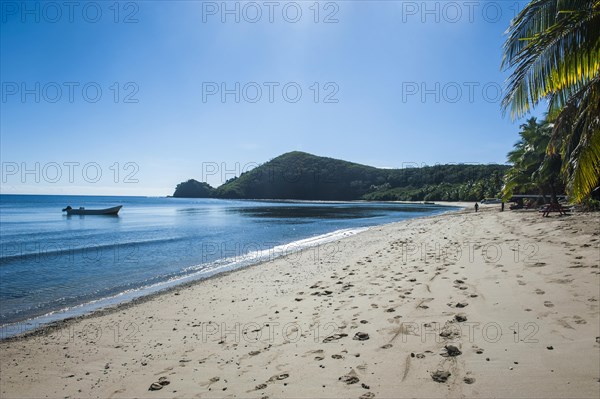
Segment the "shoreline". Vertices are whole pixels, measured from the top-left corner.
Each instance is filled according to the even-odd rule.
[[[541,218],[538,213],[499,211],[491,205],[476,213],[463,210],[372,227],[368,231],[339,240],[327,251],[308,251],[298,260],[293,254],[181,286],[121,306],[68,321],[50,331],[0,341],[0,362],[3,372],[0,388],[3,397],[230,397],[458,397],[594,397],[600,392],[600,367],[596,361],[600,353],[598,286],[599,214],[576,214],[566,217]],[[438,382],[432,378],[436,371],[449,373],[446,380]],[[457,356],[448,356],[447,346],[452,344],[462,353]],[[170,381],[155,392],[148,388],[159,381]],[[450,249],[461,247],[470,249],[459,256]],[[538,245],[534,255],[527,246]],[[446,330],[450,336],[439,337]]]
[[[33,336],[40,336],[60,329],[67,328],[73,323],[123,310],[141,303],[144,303],[164,294],[168,294],[175,290],[186,288],[251,267],[259,266],[282,257],[291,256],[298,252],[310,251],[313,246],[307,246],[292,253],[256,261],[233,269],[215,273],[205,277],[200,277],[171,285],[148,294],[140,293],[152,287],[143,287],[130,292],[134,295],[137,290],[140,294],[132,299],[127,299],[92,310],[81,310],[81,314],[71,316],[48,322],[35,322],[36,319],[41,319],[73,310],[78,307],[84,307],[89,306],[98,301],[109,301],[117,296],[125,294],[121,293],[111,297],[99,298],[93,301],[39,316],[29,319],[0,326],[0,343],[4,342],[17,341]],[[462,202],[440,202],[435,204],[459,209],[450,209],[440,214],[422,216],[384,224],[367,227],[365,231],[372,228],[401,223],[411,220],[438,217],[451,213],[464,211],[467,204]],[[22,328],[22,331],[5,336],[5,331],[10,331],[15,327],[33,325],[31,328]],[[418,205],[423,202],[387,201],[391,203],[413,204]],[[348,237],[334,239],[334,242],[348,238]],[[168,280],[158,284],[169,284]],[[190,276],[180,277],[183,279],[192,277]],[[332,234],[338,231],[334,231],[326,234]],[[363,231],[351,235],[364,233]],[[318,246],[323,244],[319,242]]]
[[[11,341],[18,341],[22,339],[26,339],[30,336],[37,336],[47,334],[59,329],[67,328],[73,323],[77,323],[92,318],[110,314],[121,311],[152,300],[163,295],[167,295],[179,290],[189,288],[220,277],[226,276],[232,273],[238,272],[247,268],[255,267],[282,257],[290,256],[298,252],[309,251],[313,246],[308,246],[287,255],[281,255],[265,260],[261,260],[230,270],[221,271],[208,276],[177,283],[147,294],[142,294],[134,298],[89,311],[83,311],[83,314],[45,323],[41,323],[37,326],[19,333],[2,338],[0,337],[0,343]],[[8,328],[17,325],[31,324],[30,321],[50,315],[46,314],[35,318],[0,326],[0,330]],[[81,306],[85,307],[91,303],[85,303],[74,307]],[[95,301],[111,299],[112,297],[102,298]],[[337,241],[342,240],[349,237],[345,237],[334,240]],[[364,231],[352,234],[353,235],[360,234]],[[57,310],[54,314],[62,312]]]

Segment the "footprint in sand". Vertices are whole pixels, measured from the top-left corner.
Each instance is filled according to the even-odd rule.
[[[534,292],[539,295],[541,295],[545,294],[545,291],[540,289],[536,289]]]
[[[322,355],[324,352],[324,350],[320,349],[318,350],[314,350],[306,352],[302,357],[305,357],[313,355]]]
[[[282,373],[282,374],[271,376],[273,377],[269,378],[268,382],[278,381],[280,380],[287,379],[289,376],[290,375],[286,373]]]
[[[461,336],[461,328],[453,324],[446,323],[439,334],[440,337],[450,340]]]
[[[345,375],[338,378],[338,380],[343,382],[349,385],[357,383],[360,381],[355,371],[352,369],[349,373]]]
[[[454,315],[454,319],[458,322],[462,322],[467,321],[467,317],[466,314],[462,313],[461,313]]]
[[[430,302],[434,300],[434,298],[425,298],[417,304],[416,309],[427,309],[430,307],[427,305],[424,304]]]
[[[431,374],[432,379],[437,382],[441,383],[445,383],[447,381],[451,374],[450,372],[438,370],[438,371],[435,372]]]
[[[330,342],[335,341],[348,336],[349,335],[344,333],[340,333],[338,334],[334,334],[325,338],[322,343],[326,343]]]
[[[457,347],[453,345],[447,345],[444,347],[446,350],[446,352],[442,353],[441,352],[441,356],[448,357],[454,357],[458,356],[462,354],[462,351]]]
[[[357,340],[361,341],[368,340],[369,338],[369,334],[367,333],[361,332],[357,332],[353,338],[353,340]]]
[[[572,279],[556,279],[549,281],[553,283],[564,284],[568,284],[572,282],[574,280]]]
[[[527,265],[530,267],[542,267],[546,266],[546,263],[544,262],[537,262],[531,265]]]
[[[464,377],[463,382],[467,384],[473,384],[475,382],[475,378],[471,377]]]
[[[544,304],[544,306],[550,308],[554,307],[554,304],[550,301],[545,301]]]

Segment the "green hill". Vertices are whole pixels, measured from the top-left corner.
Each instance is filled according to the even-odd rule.
[[[178,185],[173,197],[206,197],[240,199],[286,199],[309,200],[411,200],[415,201],[432,200],[479,200],[485,197],[496,197],[502,187],[502,177],[508,166],[500,165],[438,165],[430,167],[395,169],[382,169],[331,158],[317,156],[301,152],[290,152],[275,158],[268,162],[229,181],[215,189],[206,184],[191,180]]]
[[[208,184],[204,182],[199,182],[193,179],[188,180],[188,181],[178,184],[172,197],[189,198],[208,198],[214,196],[214,188]]]

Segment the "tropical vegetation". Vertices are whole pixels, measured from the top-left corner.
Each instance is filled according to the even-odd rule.
[[[512,70],[503,104],[504,110],[510,109],[513,118],[519,118],[525,115],[534,107],[543,101],[548,103],[547,126],[536,130],[544,137],[535,140],[547,141],[546,152],[554,161],[560,157],[560,172],[568,193],[574,201],[580,202],[588,198],[600,184],[600,0],[532,0],[511,23],[504,49],[503,68]],[[511,170],[507,183],[517,187],[517,177],[523,170]],[[508,157],[520,160],[520,149],[516,148]]]
[[[557,195],[564,193],[564,186],[560,178],[561,159],[559,154],[547,154],[547,148],[551,140],[552,130],[546,121],[538,122],[536,118],[532,116],[526,123],[521,125],[520,140],[514,145],[514,149],[508,154],[508,160],[513,166],[506,172],[503,190],[503,199],[508,200],[515,194],[535,193],[544,196],[550,196],[552,200],[556,201]]]
[[[508,167],[504,165],[473,165],[469,164],[441,165],[395,169],[378,168],[326,157],[321,157],[301,152],[290,152],[275,158],[226,182],[217,188],[212,188],[207,184],[192,180],[179,184],[174,193],[174,197],[203,197],[249,199],[341,200],[401,200],[424,201],[444,200],[451,201],[462,200],[477,201],[487,197],[498,197],[502,187],[502,177]]]
[[[209,184],[192,179],[177,185],[173,196],[183,198],[208,198],[214,196],[214,188],[209,185]]]

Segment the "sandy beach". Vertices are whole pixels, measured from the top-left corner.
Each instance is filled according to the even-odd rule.
[[[600,226],[600,214],[542,217],[536,212],[499,212],[499,205],[483,206],[478,214],[468,210],[377,227],[354,236],[171,291],[130,306],[76,320],[38,334],[0,342],[1,398],[63,397],[126,398],[136,397],[161,398],[241,397],[266,398],[533,397],[598,397],[600,393]]]

